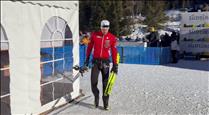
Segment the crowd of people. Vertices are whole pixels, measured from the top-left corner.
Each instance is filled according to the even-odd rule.
[[[144,43],[145,42],[147,43],[147,47],[169,47],[171,48],[172,62],[173,63],[177,63],[178,61],[180,48],[179,46],[180,34],[174,31],[172,33],[170,37],[168,33],[164,33],[166,34],[164,35],[159,36],[158,32],[153,28],[155,27],[151,27],[149,31],[151,32],[145,37]]]

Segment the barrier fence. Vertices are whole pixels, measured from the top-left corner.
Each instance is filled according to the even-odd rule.
[[[139,64],[156,65],[161,65],[166,64],[171,62],[171,52],[169,47],[150,47],[132,46],[118,46],[117,48],[120,55],[120,63],[133,64]],[[86,50],[87,47],[83,45],[80,45],[80,65],[82,66],[85,60]],[[92,59],[92,55],[91,58],[89,59]],[[110,59],[111,61],[111,58]]]

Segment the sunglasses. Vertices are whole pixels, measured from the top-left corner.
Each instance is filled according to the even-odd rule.
[[[102,26],[102,28],[109,28],[109,26]]]

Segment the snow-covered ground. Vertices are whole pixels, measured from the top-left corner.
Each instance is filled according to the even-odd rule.
[[[102,108],[103,103],[100,97],[100,108],[96,109],[93,106],[94,97],[91,92],[90,83],[90,71],[81,79],[81,87],[85,95],[76,101],[68,104],[50,113],[50,115],[98,115],[103,114],[136,115],[141,114],[146,115],[150,114],[154,115],[165,114],[173,115],[176,114],[183,115],[187,114],[198,115],[204,114],[203,115],[209,114],[209,84],[209,61],[190,61],[180,60],[178,64],[156,65],[151,65],[119,64],[119,73],[116,80],[110,100],[110,110],[105,112]],[[102,91],[101,76],[100,74],[98,87],[100,88],[100,95]]]

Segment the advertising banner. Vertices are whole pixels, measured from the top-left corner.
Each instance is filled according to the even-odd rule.
[[[183,12],[185,13],[181,13],[181,19],[180,36],[180,47],[182,52],[197,55],[208,55],[209,53],[209,12]]]

